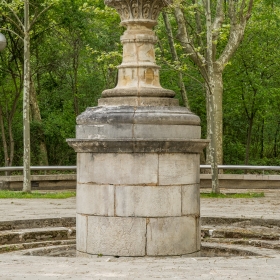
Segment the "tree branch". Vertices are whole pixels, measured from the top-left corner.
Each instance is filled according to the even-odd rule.
[[[7,16],[4,17],[8,19],[7,20],[11,23],[20,31],[22,35],[24,35],[24,31],[23,30],[14,20]]]
[[[196,51],[192,41],[189,36],[186,27],[185,21],[182,10],[178,7],[178,6],[174,8],[174,12],[178,27],[178,30],[177,37],[181,43],[186,53],[190,55],[191,60],[197,65],[204,79],[206,80],[208,79],[207,74],[207,72],[205,68],[206,62],[205,58],[197,51]]]
[[[44,8],[40,13],[36,14],[32,21],[31,20],[30,26],[28,31],[30,31],[32,27],[36,22],[39,17],[53,6],[53,4],[50,4],[50,5]]]
[[[230,32],[230,36],[226,46],[223,52],[217,62],[223,71],[224,68],[231,58],[240,44],[243,38],[245,30],[246,24],[250,17],[253,5],[253,0],[249,0],[249,4],[248,9],[246,15],[246,17],[244,17],[240,20],[239,24],[236,19],[237,12],[235,9],[234,4],[235,6],[234,0],[229,0],[229,7],[228,11],[231,25]],[[243,15],[245,6],[239,11],[239,15]],[[246,2],[243,0],[242,5]]]
[[[17,20],[19,24],[22,28],[24,31],[24,25],[15,12],[9,5],[6,1],[7,0],[3,0],[1,1],[5,3],[7,8],[11,11]]]
[[[249,3],[247,11],[246,20],[247,22],[251,16],[253,6],[254,0],[250,0]]]
[[[204,44],[202,38],[201,39],[202,27],[200,14],[200,10],[199,12],[198,8],[195,8],[195,14],[196,30],[196,35],[198,39],[199,43],[199,45],[200,45],[203,50],[204,48]],[[194,2],[192,3],[197,5],[197,1],[199,0],[191,0]]]
[[[217,1],[216,10],[216,16],[213,23],[213,29],[212,27],[213,37],[213,41],[217,40],[219,36],[221,27],[225,17],[223,8],[224,8],[223,2],[225,1],[223,0],[219,0]]]
[[[22,40],[24,40],[19,34],[12,30],[5,28],[0,28],[0,32],[1,30],[6,31],[7,31],[14,34]]]

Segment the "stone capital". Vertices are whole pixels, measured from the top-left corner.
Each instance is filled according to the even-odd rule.
[[[143,24],[153,26],[157,24],[157,19],[161,10],[169,4],[169,1],[163,0],[104,0],[105,4],[116,9],[119,14],[121,18],[121,25],[127,25],[128,21],[130,24],[134,22],[138,24],[142,22]]]

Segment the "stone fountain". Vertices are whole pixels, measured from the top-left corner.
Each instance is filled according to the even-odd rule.
[[[116,256],[172,256],[197,254],[200,250],[200,199],[199,192],[200,174],[199,163],[201,150],[208,144],[207,140],[200,139],[201,135],[200,119],[186,108],[179,106],[178,100],[174,99],[175,94],[172,90],[164,89],[160,86],[159,71],[160,66],[156,66],[154,48],[157,38],[152,28],[156,25],[158,16],[162,8],[168,5],[167,1],[159,0],[104,0],[107,5],[115,8],[121,16],[121,24],[127,28],[121,39],[123,46],[123,62],[118,68],[118,83],[115,88],[104,90],[97,107],[90,107],[77,118],[76,139],[67,139],[68,143],[77,153],[77,256],[101,255]]]

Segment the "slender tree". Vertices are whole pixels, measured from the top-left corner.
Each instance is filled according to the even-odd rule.
[[[240,44],[244,35],[246,25],[251,15],[253,4],[253,0],[243,0],[239,1],[231,0],[226,1],[222,0],[213,1],[209,0],[194,0],[190,1],[184,1],[175,4],[174,11],[178,27],[178,32],[177,37],[185,51],[198,68],[205,82],[207,110],[207,132],[210,142],[207,157],[211,165],[212,181],[212,192],[219,193],[218,174],[218,170],[217,165],[223,163],[223,147],[222,149],[223,129],[222,100],[223,92],[223,72],[232,57]]]
[[[14,34],[23,40],[24,49],[23,60],[24,69],[23,86],[23,141],[24,145],[23,166],[23,192],[31,192],[31,186],[30,163],[30,86],[31,80],[30,57],[30,34],[33,26],[37,21],[39,17],[51,7],[51,4],[44,7],[40,10],[35,8],[33,18],[30,22],[29,7],[29,0],[24,0],[23,21],[20,18],[21,3],[15,3],[19,5],[16,6],[12,3],[2,0],[2,4],[12,15],[6,14],[7,21],[16,26],[18,30],[17,33],[10,29],[3,29]]]

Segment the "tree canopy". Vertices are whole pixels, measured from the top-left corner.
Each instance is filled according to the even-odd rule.
[[[31,20],[37,17],[30,33],[31,51],[31,81],[32,87],[31,110],[31,164],[68,165],[76,163],[76,155],[64,140],[75,136],[75,118],[88,107],[97,105],[97,101],[104,89],[115,87],[117,76],[116,66],[121,63],[122,49],[119,38],[125,29],[119,25],[120,19],[116,12],[99,0],[30,1]],[[233,55],[226,61],[222,75],[223,79],[222,136],[223,164],[248,164],[277,165],[280,161],[280,124],[279,45],[280,5],[277,1],[269,0],[264,1],[256,0],[240,44]],[[22,165],[23,147],[22,128],[23,44],[20,38],[22,34],[17,18],[22,21],[24,15],[22,1],[0,0],[0,32],[6,36],[7,47],[0,55],[0,122],[1,134],[0,159],[1,165]],[[207,108],[205,85],[205,77],[201,76],[202,71],[186,49],[178,32],[178,19],[174,13],[174,6],[166,10],[155,29],[159,40],[156,50],[157,54],[157,64],[161,66],[161,83],[163,87],[174,90],[182,105],[189,105],[190,109],[201,118],[203,138],[207,137]],[[200,1],[185,1],[180,4],[184,20],[190,20],[186,24],[188,31],[197,24],[198,16],[202,16],[199,5]],[[225,18],[224,22],[219,28],[219,39],[212,38],[217,57],[222,55],[230,35],[229,19]],[[206,54],[205,39],[206,29],[199,32],[189,33],[194,45],[196,53]],[[52,5],[44,14],[39,13],[50,4]],[[185,89],[187,101],[182,93]],[[45,144],[45,158],[42,148]]]

